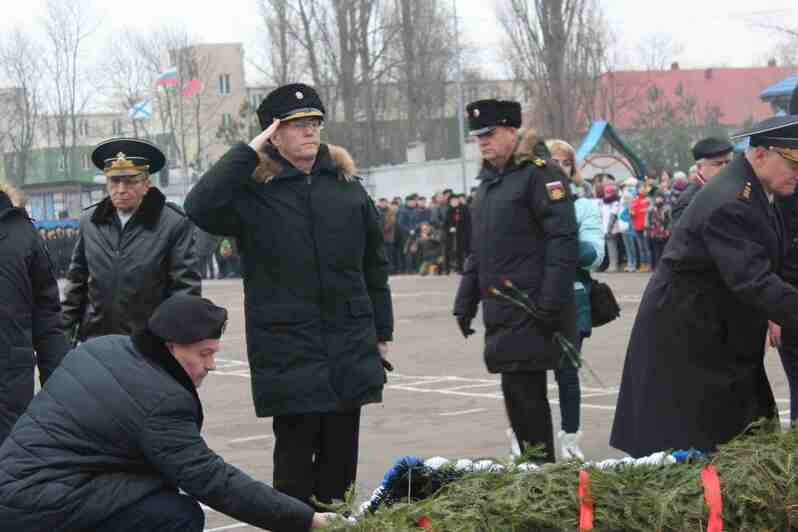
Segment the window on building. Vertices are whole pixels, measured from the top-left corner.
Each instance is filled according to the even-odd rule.
[[[221,74],[219,77],[219,93],[223,95],[227,95],[231,93],[230,74]]]
[[[229,113],[223,113],[222,116],[222,122],[221,124],[223,128],[228,128],[232,127],[232,121],[233,123],[232,115]]]
[[[479,94],[478,87],[469,87],[467,91],[468,96],[467,99],[469,101],[475,101],[479,99]]]
[[[63,192],[54,192],[53,195],[53,209],[54,213],[59,213],[65,209],[65,196]]]
[[[62,171],[61,172],[65,171],[65,163],[64,159],[63,154],[59,152],[57,155],[57,165],[58,171]]]
[[[85,152],[81,154],[81,168],[84,170],[88,170],[92,167],[92,162],[89,154]]]
[[[123,134],[123,124],[121,119],[114,119],[112,123],[112,135],[115,136],[119,136]]]

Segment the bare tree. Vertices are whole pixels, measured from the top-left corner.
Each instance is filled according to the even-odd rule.
[[[0,73],[12,86],[4,106],[6,113],[3,119],[2,133],[11,150],[10,170],[18,186],[26,183],[31,153],[35,142],[37,129],[41,111],[42,85],[42,69],[41,52],[29,35],[18,28],[6,36],[0,44]]]
[[[297,3],[290,0],[258,0],[258,8],[260,16],[260,29],[267,38],[262,44],[264,49],[265,64],[257,63],[253,65],[274,85],[283,85],[300,79],[305,66],[305,61],[301,53],[300,41],[296,38],[300,27],[300,15]]]
[[[543,112],[539,118],[542,125],[549,134],[566,139],[573,138],[580,126],[579,92],[583,91],[584,83],[594,84],[603,71],[606,48],[602,42],[603,36],[589,30],[600,16],[600,10],[595,0],[500,0],[497,4],[499,22],[505,31],[507,40],[506,59],[515,73],[517,79],[528,80],[532,85],[530,92],[536,95],[540,103],[537,109]]]
[[[147,100],[153,98],[153,85],[154,73],[146,57],[137,52],[137,35],[131,32],[127,32],[115,36],[108,47],[115,52],[108,56],[105,70],[116,74],[109,80],[112,101],[118,109],[128,115],[128,119],[133,130],[133,137],[138,139],[140,135],[149,137],[148,121],[135,117],[130,111],[137,105],[141,105]]]
[[[42,24],[45,33],[46,45],[43,57],[44,68],[51,86],[48,91],[50,111],[55,122],[55,134],[64,168],[67,176],[74,176],[76,163],[75,150],[78,143],[80,115],[84,113],[92,93],[88,66],[85,61],[85,55],[90,38],[97,26],[94,14],[86,0],[48,0]]]
[[[406,118],[403,129],[404,135],[402,144],[406,145],[415,141],[424,141],[427,156],[434,158],[449,157],[451,130],[447,121],[449,113],[447,87],[455,72],[457,52],[454,21],[447,2],[440,0],[395,0],[395,16],[398,36],[392,52],[393,77],[399,88],[401,110]]]
[[[684,45],[678,41],[670,34],[660,32],[649,34],[641,40],[637,47],[639,64],[646,70],[653,71],[659,71],[668,69],[675,62],[678,57],[684,50]]]

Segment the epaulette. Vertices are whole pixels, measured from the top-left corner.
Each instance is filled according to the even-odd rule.
[[[546,162],[545,159],[541,158],[536,158],[533,160],[533,164],[538,167],[541,168],[546,166]]]
[[[746,202],[750,202],[751,197],[752,187],[750,181],[747,181],[744,186],[743,190],[737,194],[737,198],[741,200]]]

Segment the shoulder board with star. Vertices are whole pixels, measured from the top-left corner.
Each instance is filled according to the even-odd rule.
[[[546,162],[545,159],[540,158],[536,158],[533,160],[533,164],[538,167],[541,168],[546,166]]]
[[[738,199],[746,202],[750,202],[751,198],[752,188],[750,181],[746,182],[743,188],[737,195]]]

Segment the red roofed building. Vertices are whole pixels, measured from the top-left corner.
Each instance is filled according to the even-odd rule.
[[[662,98],[674,105],[681,99],[679,95],[680,87],[684,97],[695,99],[698,126],[703,126],[702,120],[708,110],[715,108],[719,113],[718,122],[725,127],[731,129],[774,115],[774,111],[769,104],[760,100],[760,93],[770,86],[798,72],[795,67],[780,67],[681,69],[675,63],[669,71],[625,71],[611,72],[602,76],[602,87],[595,111],[595,119],[604,119],[612,123],[619,130],[635,130],[638,118],[648,107],[647,97],[655,86]]]

